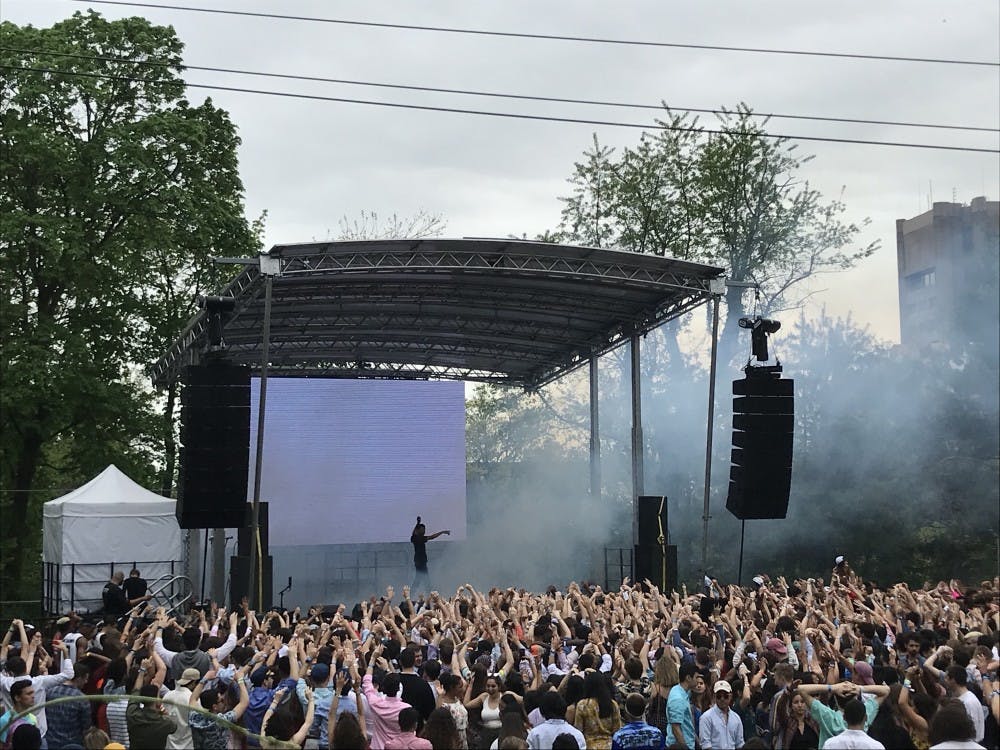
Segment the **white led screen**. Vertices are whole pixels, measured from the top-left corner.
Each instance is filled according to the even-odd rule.
[[[465,427],[464,385],[460,382],[268,378],[261,500],[269,502],[269,543],[271,547],[390,542],[408,542],[417,515],[421,516],[431,532],[450,528],[454,540],[466,538]],[[252,379],[250,463],[248,495],[252,500],[257,428],[259,378]]]

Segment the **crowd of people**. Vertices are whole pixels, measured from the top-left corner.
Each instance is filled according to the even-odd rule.
[[[625,582],[614,592],[586,582],[536,593],[511,588],[480,591],[466,584],[450,595],[388,590],[355,605],[255,612],[244,605],[231,613],[212,605],[174,616],[123,593],[139,610],[100,622],[73,613],[38,631],[16,619],[2,641],[0,743],[5,748],[373,748],[702,748],[997,748],[1000,709],[998,579],[967,587],[954,580],[912,589],[903,583],[883,587],[860,579],[840,557],[829,578],[788,581],[757,575],[751,587],[725,586],[708,576],[699,591],[662,592],[648,582]]]

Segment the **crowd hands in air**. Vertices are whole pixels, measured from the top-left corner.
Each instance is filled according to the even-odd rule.
[[[338,748],[617,748],[996,747],[1000,707],[997,637],[1000,627],[997,578],[968,589],[954,581],[913,590],[901,583],[884,589],[862,581],[841,561],[829,581],[755,578],[754,587],[723,586],[709,577],[699,592],[664,593],[648,582],[624,582],[617,592],[577,583],[538,594],[515,589],[461,587],[452,595],[384,592],[357,605],[259,613],[244,606],[234,613],[213,606],[176,618],[149,606],[137,616],[94,626],[73,615],[53,625],[59,632],[30,632],[16,620],[2,643],[4,713],[0,742],[16,747],[68,747],[184,748],[301,747]],[[61,702],[10,720],[45,700],[84,693],[109,696],[101,702]]]

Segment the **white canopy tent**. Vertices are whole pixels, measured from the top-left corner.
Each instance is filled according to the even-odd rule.
[[[175,516],[175,500],[161,496],[138,485],[114,465],[110,465],[94,479],[66,495],[45,503],[43,509],[43,600],[48,612],[97,611],[102,607],[101,590],[114,570],[123,570],[127,576],[132,566],[139,568],[143,577],[151,583],[162,576],[183,573],[182,535]]]

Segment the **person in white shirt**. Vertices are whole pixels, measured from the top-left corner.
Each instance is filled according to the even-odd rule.
[[[562,734],[569,734],[576,738],[579,748],[586,750],[586,741],[584,735],[572,725],[565,721],[567,707],[564,698],[557,692],[551,691],[544,694],[540,701],[540,709],[546,720],[541,724],[531,729],[527,736],[527,742],[530,750],[540,750],[551,748],[556,737]]]
[[[184,670],[180,678],[175,681],[175,688],[167,692],[162,696],[167,714],[177,722],[177,729],[167,736],[166,745],[167,750],[191,750],[194,746],[188,718],[190,710],[190,700],[192,693],[192,686],[200,681],[201,675],[197,669],[189,667]]]
[[[930,721],[929,732],[929,739],[932,744],[930,750],[980,750],[983,746],[975,742],[972,738],[974,730],[972,722],[965,708],[956,700],[945,700]]]
[[[852,699],[844,705],[843,714],[847,729],[839,734],[829,738],[823,746],[823,750],[835,750],[859,748],[863,749],[884,750],[884,745],[864,732],[866,717],[866,709],[859,699]]]
[[[716,700],[715,704],[702,715],[699,724],[699,737],[702,750],[738,749],[744,746],[743,724],[741,718],[730,710],[732,697],[732,688],[729,682],[725,680],[719,680],[714,683],[713,690]]]
[[[9,659],[6,666],[8,673],[0,675],[0,699],[5,710],[12,707],[10,688],[17,680],[30,679],[34,693],[34,705],[44,704],[46,700],[46,691],[48,687],[69,681],[74,678],[73,662],[69,660],[67,645],[61,642],[53,643],[53,649],[60,653],[61,671],[50,675],[29,676],[30,663],[41,646],[41,633],[36,633],[26,651],[28,657],[27,661],[19,656]],[[34,712],[43,741],[47,730],[45,711],[43,707]]]
[[[961,701],[972,722],[974,729],[974,739],[978,744],[985,738],[985,711],[983,705],[974,694],[967,689],[967,672],[965,668],[957,664],[953,664],[947,668],[945,682],[950,694]]]

